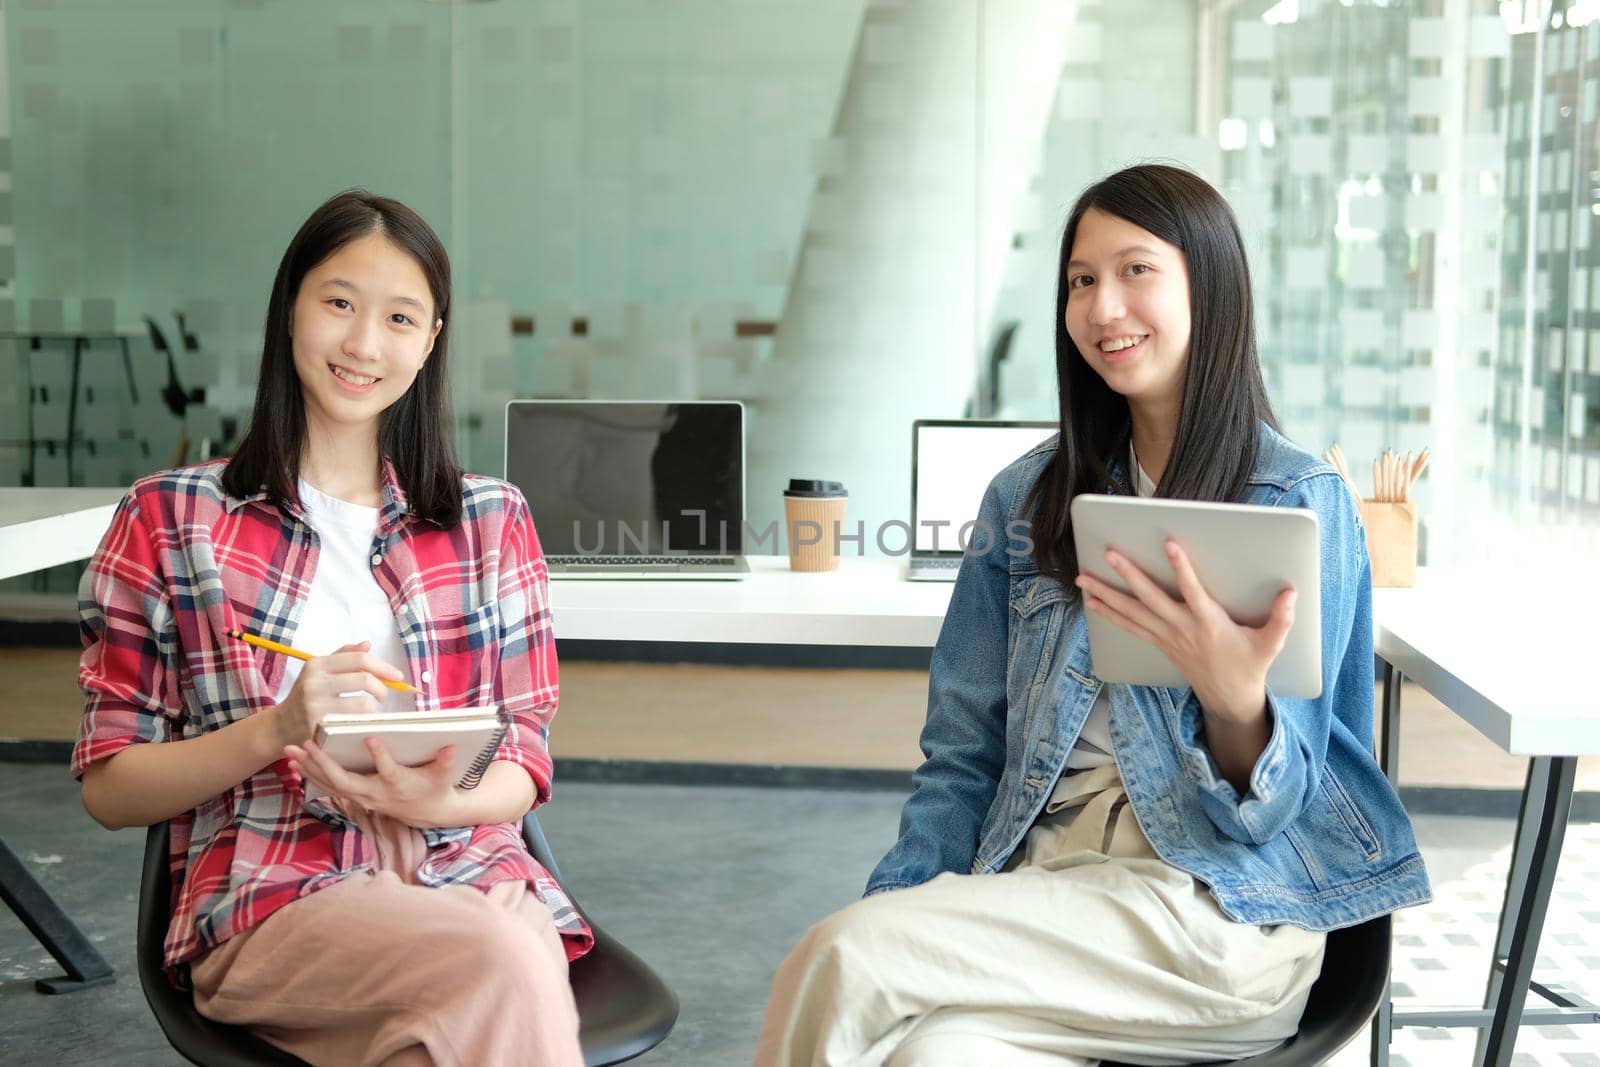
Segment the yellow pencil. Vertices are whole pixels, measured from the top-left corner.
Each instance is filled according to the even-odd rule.
[[[251,645],[273,652],[286,655],[304,661],[308,661],[314,658],[311,654],[238,629],[227,630],[227,635]],[[385,686],[400,692],[417,692],[416,688],[404,682],[380,679]]]

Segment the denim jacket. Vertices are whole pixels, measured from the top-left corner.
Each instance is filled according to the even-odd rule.
[[[1430,899],[1429,883],[1407,814],[1373,756],[1374,669],[1370,566],[1356,502],[1337,473],[1263,425],[1257,459],[1241,503],[1309,508],[1319,516],[1323,692],[1313,700],[1266,693],[1272,733],[1242,796],[1222,775],[1206,746],[1202,710],[1190,689],[1111,684],[1110,724],[1115,758],[1136,819],[1161,859],[1205,882],[1225,914],[1257,926],[1288,923],[1318,931],[1346,926]],[[1026,498],[1056,446],[1053,438],[1010,465],[990,483],[981,506],[979,530],[997,531],[989,551],[969,554],[962,564],[932,660],[928,716],[920,738],[925,760],[913,776],[914,791],[903,810],[898,841],[869,878],[867,894],[922,884],[942,872],[993,873],[1003,868],[1044,806],[1103,684],[1093,674],[1081,596],[1038,572],[1027,538],[1018,539]]]

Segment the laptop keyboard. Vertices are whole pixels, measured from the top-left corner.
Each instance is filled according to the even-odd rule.
[[[737,563],[736,557],[726,556],[604,556],[582,555],[551,555],[545,558],[550,565],[580,565],[614,567],[670,567],[693,566],[734,567]]]
[[[962,561],[962,557],[948,558],[938,557],[940,558],[929,558],[917,559],[914,563],[915,568],[920,571],[958,570]]]

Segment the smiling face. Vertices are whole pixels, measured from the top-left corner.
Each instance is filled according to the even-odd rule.
[[[426,276],[416,260],[379,231],[349,241],[306,273],[293,304],[291,336],[295,369],[302,387],[307,423],[329,429],[369,424],[375,434],[380,414],[405,394],[424,364],[441,327]]]
[[[1065,318],[1066,331],[1081,355],[1111,389],[1133,402],[1177,406],[1181,398],[1191,332],[1190,294],[1186,258],[1180,249],[1123,218],[1092,208],[1083,214],[1076,230],[1067,268],[1068,291]]]

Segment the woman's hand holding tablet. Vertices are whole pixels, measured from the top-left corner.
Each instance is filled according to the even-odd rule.
[[[1287,696],[1314,698],[1321,693],[1320,567],[1316,513],[1303,509],[1083,494],[1073,500],[1071,514],[1079,567],[1078,587],[1085,593],[1093,670],[1102,681],[1193,688],[1202,705],[1215,714],[1243,716],[1258,713],[1263,684]]]

